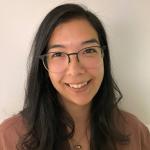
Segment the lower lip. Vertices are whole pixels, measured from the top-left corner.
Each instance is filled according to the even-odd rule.
[[[68,88],[72,91],[75,92],[84,92],[88,87],[91,81],[92,80],[88,81],[88,83],[82,87],[80,88],[73,88],[67,85],[65,86]]]

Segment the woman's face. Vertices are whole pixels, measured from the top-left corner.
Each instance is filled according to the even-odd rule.
[[[49,76],[52,83],[54,87],[58,92],[59,99],[66,105],[71,104],[82,106],[90,104],[90,103],[100,87],[103,79],[104,73],[103,58],[100,58],[98,63],[93,65],[93,68],[89,68],[82,65],[79,59],[79,63],[76,56],[77,55],[70,55],[70,60],[71,60],[67,67],[65,71],[58,73],[50,72],[49,70]],[[49,50],[54,52],[57,51],[61,51],[66,53],[70,53],[77,52],[82,49],[87,47],[100,45],[97,33],[87,20],[83,19],[72,19],[72,20],[62,23],[57,26],[53,32],[51,37],[49,41],[49,47],[54,47]]]

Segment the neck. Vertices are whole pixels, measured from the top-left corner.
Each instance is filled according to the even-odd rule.
[[[73,119],[73,120],[75,124],[75,132],[73,137],[77,139],[80,139],[81,137],[89,135],[89,123],[90,119],[89,121],[90,117],[90,104],[89,104],[82,106],[77,105],[73,104],[69,104],[71,103],[67,104],[65,102],[65,106],[67,110]]]
[[[66,104],[65,102],[65,105],[66,109],[71,116],[75,124],[75,131],[73,136],[71,140],[70,139],[71,146],[75,149],[83,149],[83,148],[88,150],[89,148],[90,131],[89,129],[90,127],[89,120],[90,122],[90,106],[91,108],[90,104],[89,104],[82,106],[77,105],[68,103]]]
[[[67,110],[73,119],[75,123],[76,126],[81,125],[83,125],[87,124],[88,119],[89,121],[90,113],[90,104],[84,105],[85,106],[81,106],[74,104],[65,104],[65,106]]]

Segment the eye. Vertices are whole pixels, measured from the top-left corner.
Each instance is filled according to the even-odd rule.
[[[51,54],[51,58],[55,58],[64,57],[66,55],[62,52],[52,52]]]
[[[86,48],[83,50],[83,54],[90,54],[97,53],[97,49],[94,47],[88,47],[90,48]]]

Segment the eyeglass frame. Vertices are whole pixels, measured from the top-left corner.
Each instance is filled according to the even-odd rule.
[[[78,56],[81,51],[85,49],[91,48],[92,47],[96,47],[100,48],[101,52],[102,59],[104,56],[104,52],[105,46],[95,45],[97,46],[91,46],[80,49],[78,52],[67,53],[65,52],[60,52],[62,53],[66,55],[67,55],[68,59],[68,65],[71,61],[70,55],[76,55],[77,61],[80,62],[79,57],[80,56]],[[55,52],[49,52],[45,54],[40,55],[39,58],[40,59],[41,59],[45,69],[48,71],[48,69],[45,64],[44,61],[44,57],[49,55],[51,53],[56,53],[61,51],[57,51]]]

